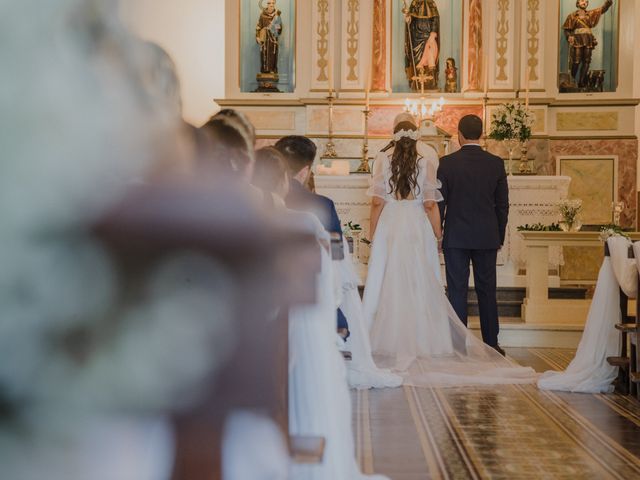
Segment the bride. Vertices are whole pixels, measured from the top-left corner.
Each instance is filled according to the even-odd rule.
[[[370,233],[373,239],[364,299],[365,317],[370,326],[371,345],[379,365],[400,372],[409,385],[441,385],[519,383],[529,383],[536,380],[533,369],[520,367],[503,357],[472,334],[460,320],[449,303],[442,284],[437,243],[442,236],[441,218],[437,203],[443,199],[437,178],[438,158],[434,149],[419,142],[419,130],[412,116],[405,113],[397,116],[394,122],[393,142],[376,156],[368,195],[372,196]]]

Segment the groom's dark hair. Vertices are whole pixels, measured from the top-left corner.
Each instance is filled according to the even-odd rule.
[[[458,129],[465,139],[470,140],[477,140],[481,137],[483,130],[482,120],[478,116],[474,115],[466,115],[459,120]]]

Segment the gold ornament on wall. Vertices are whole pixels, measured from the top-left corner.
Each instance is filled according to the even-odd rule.
[[[348,0],[348,7],[349,19],[347,25],[347,52],[348,56],[347,63],[348,70],[347,79],[349,81],[357,81],[358,79],[357,69],[358,65],[358,60],[357,56],[359,48],[359,31],[358,16],[360,5],[359,0]]]
[[[328,71],[328,60],[327,56],[329,51],[329,33],[330,31],[328,19],[329,7],[329,0],[318,0],[317,5],[317,11],[319,15],[319,19],[317,25],[317,32],[318,36],[317,43],[317,56],[318,54],[317,66],[319,69],[317,81],[322,82],[328,82],[329,78]]]
[[[538,16],[540,4],[540,0],[528,0],[528,5],[527,40],[527,52],[528,56],[526,66],[528,70],[528,80],[534,82],[539,79],[538,74],[538,66],[539,62],[538,58],[540,41],[538,36],[540,31],[540,22]]]
[[[506,81],[508,78],[506,70],[507,62],[506,56],[508,49],[508,42],[509,24],[507,15],[510,7],[510,0],[498,0],[499,17],[497,27],[496,49],[497,59],[496,64],[498,68],[498,72],[496,79],[500,81]]]

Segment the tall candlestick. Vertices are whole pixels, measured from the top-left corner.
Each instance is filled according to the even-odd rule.
[[[362,154],[361,161],[356,173],[367,173],[367,174],[371,172],[369,164],[368,149],[368,122],[369,110],[365,109],[363,112],[364,118],[364,132],[362,150]]]
[[[369,64],[367,71],[365,83],[365,108],[368,112],[370,104],[370,99],[371,81],[372,67],[370,63]]]
[[[528,64],[524,67],[526,68],[525,79],[525,107],[528,108],[529,106],[529,100],[530,80],[530,70]]]
[[[329,92],[327,99],[328,103],[328,140],[325,146],[325,150],[322,156],[324,158],[336,158],[337,154],[333,140],[333,121],[334,105],[333,76],[333,64],[331,59],[328,59],[327,68],[327,72]]]

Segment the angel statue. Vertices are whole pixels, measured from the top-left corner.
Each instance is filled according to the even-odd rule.
[[[413,90],[438,90],[439,63],[438,59],[440,42],[440,17],[435,0],[412,0],[408,8],[405,0],[403,11],[406,25],[405,36],[405,70],[409,84]]]
[[[275,8],[276,0],[266,0],[266,8],[263,4],[263,0],[259,0],[258,4],[261,11],[256,27],[256,40],[260,48],[261,64],[260,73],[256,76],[259,84],[257,91],[279,91],[275,85],[279,81],[278,68],[278,61],[279,39],[282,33],[283,27],[281,16],[281,11]]]

